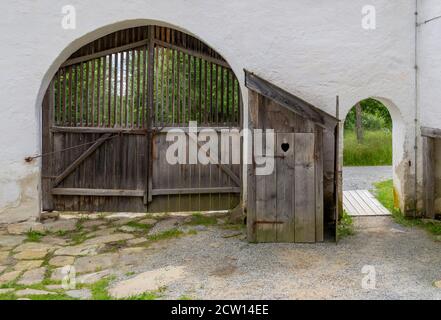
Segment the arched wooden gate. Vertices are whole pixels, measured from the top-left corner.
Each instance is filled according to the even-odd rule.
[[[220,55],[196,38],[169,28],[154,26],[147,26],[122,30],[108,35],[85,46],[76,52],[61,66],[51,83],[43,103],[43,151],[42,174],[43,210],[108,211],[143,211],[158,212],[230,209],[239,203],[241,188],[241,165],[214,163],[207,165],[196,164],[170,165],[165,160],[166,149],[171,142],[166,142],[166,133],[172,128],[188,126],[189,121],[197,121],[199,127],[212,128],[219,132],[224,128],[240,128],[242,103],[238,81],[228,64]],[[218,153],[210,157],[220,157],[220,138]]]

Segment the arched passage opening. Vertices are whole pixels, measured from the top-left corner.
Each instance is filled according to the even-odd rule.
[[[346,214],[353,216],[388,215],[400,208],[400,178],[397,174],[396,168],[400,164],[404,138],[402,120],[398,109],[389,100],[380,98],[368,98],[355,104],[346,115],[343,133],[343,207]]]
[[[171,28],[151,25],[124,29],[106,35],[83,46],[64,61],[51,80],[42,103],[42,149],[44,156],[42,162],[42,210],[109,211],[144,211],[159,212],[231,209],[239,203],[242,185],[240,164],[233,161],[220,160],[220,152],[209,155],[210,163],[206,165],[191,162],[189,153],[185,151],[185,159],[177,165],[167,161],[167,148],[174,142],[167,139],[167,133],[179,127],[187,142],[185,147],[187,151],[192,139],[188,122],[196,122],[195,135],[203,128],[210,128],[215,133],[216,147],[220,151],[222,141],[220,137],[222,129],[241,129],[242,101],[239,83],[229,64],[217,52],[195,37]],[[200,142],[195,141],[197,153],[201,147]]]

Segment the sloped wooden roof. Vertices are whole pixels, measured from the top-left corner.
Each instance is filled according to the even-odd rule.
[[[245,70],[245,86],[249,89],[254,91],[274,101],[280,105],[299,115],[304,118],[308,119],[321,126],[333,130],[338,122],[337,118],[316,107],[309,103],[294,95],[258,76],[251,72]]]

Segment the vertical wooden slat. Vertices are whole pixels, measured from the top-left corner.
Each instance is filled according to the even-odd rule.
[[[62,70],[63,69],[59,69],[57,73],[57,82],[56,80],[57,88],[57,99],[56,104],[57,102],[56,120],[56,124],[59,125],[62,123],[62,78],[61,76]]]
[[[118,112],[119,114],[119,126],[123,128],[123,122],[124,102],[124,94],[123,96],[124,88],[123,82],[124,80],[124,56],[125,52],[121,52],[119,53],[120,57],[120,63],[119,84],[120,88],[119,92],[120,96],[119,108]]]
[[[423,183],[424,197],[425,217],[429,219],[434,219],[435,217],[435,159],[435,139],[430,137],[423,137]]]
[[[107,116],[107,126],[110,127],[111,127],[112,121],[111,123],[112,101],[112,63],[113,65],[112,59],[112,55],[109,55],[109,69],[108,90],[108,97]]]
[[[314,179],[315,175],[314,152],[314,133],[296,133],[294,145],[295,147],[295,242],[315,242],[315,184]]]
[[[62,124],[63,122],[66,126],[67,124],[67,119],[66,114],[67,108],[66,110],[67,98],[67,75],[67,70],[65,67],[63,70],[63,77],[62,82],[63,80],[62,93]]]
[[[155,65],[153,77],[155,85],[154,98],[154,112],[153,110],[154,118],[153,119],[155,127],[158,123],[159,119],[159,88],[160,90],[159,83],[160,79],[158,78],[159,72],[159,58],[160,60],[159,53],[159,48],[155,46],[154,49],[154,59]]]
[[[181,52],[179,51],[177,51],[177,109],[176,122],[179,127],[181,124],[181,111],[180,113],[181,107],[181,97],[180,93],[181,89]]]
[[[90,122],[90,90],[89,73],[90,69],[89,67],[90,61],[87,61],[86,64],[86,74],[85,93],[85,100],[86,98],[85,107],[86,107],[85,114],[86,118],[85,121],[85,125],[88,126],[89,126]]]
[[[218,126],[219,124],[219,99],[218,101],[219,95],[219,67],[218,65],[214,65],[215,71],[215,112],[215,125]]]
[[[210,110],[209,114],[210,114],[209,118],[209,122],[212,123],[213,123],[215,118],[214,117],[213,97],[213,65],[210,61],[209,63],[210,71],[210,81],[209,90],[210,102],[209,100],[210,106]]]
[[[70,125],[72,126],[76,126],[76,118],[77,108],[78,98],[77,100],[78,92],[78,66],[74,65],[72,69],[72,75],[71,73],[73,83],[72,88],[72,93],[73,97],[72,102],[70,116]]]
[[[143,59],[144,57],[143,64],[143,80],[142,101],[143,108],[142,116],[142,127],[144,128],[146,127],[147,107],[147,57],[147,46],[143,46]]]
[[[124,114],[124,127],[128,127],[129,121],[129,85],[130,81],[129,77],[130,61],[130,51],[126,51],[125,56],[125,93]]]
[[[91,126],[95,126],[95,117],[96,113],[95,106],[95,85],[96,87],[95,79],[95,72],[96,60],[92,60],[91,63],[92,64],[91,71],[91,81],[92,89],[91,96],[92,94],[91,101]]]
[[[114,87],[113,94],[113,117],[112,126],[117,126],[118,122],[117,116],[118,114],[117,110],[118,110],[118,83],[118,62],[119,62],[118,58],[118,54],[115,54],[114,61],[114,72],[113,89]]]
[[[172,50],[172,92],[171,96],[172,104],[172,116],[171,125],[174,126],[175,126],[175,112],[176,107],[175,98],[176,98],[175,93],[175,89],[176,81],[175,77],[176,57],[176,50]],[[172,34],[172,38],[174,38],[174,31]]]
[[[226,122],[227,122],[230,127],[232,123],[232,122],[230,118],[230,106],[231,108],[230,99],[230,72],[228,69],[226,75],[227,77],[226,88]]]
[[[98,128],[101,124],[101,79],[102,65],[101,67],[102,58],[99,58],[97,62],[98,71],[97,74],[97,97],[96,101],[97,105],[96,116],[96,125]],[[100,44],[102,43],[100,42],[99,42]]]
[[[182,107],[182,125],[186,126],[186,116],[187,112],[186,112],[189,107],[187,104],[187,100],[186,95],[187,91],[186,93],[187,84],[186,86],[187,76],[187,56],[184,52],[183,54],[183,75],[182,73],[183,80],[182,91],[183,89],[182,96],[182,102],[183,100]]]
[[[136,121],[136,126],[140,128],[140,124],[141,118],[140,119],[141,108],[141,95],[140,91],[141,87],[140,88],[141,72],[140,74],[141,68],[141,58],[142,60],[141,54],[141,50],[137,49],[139,50],[136,50],[137,54],[137,71],[136,75],[137,79],[136,86],[136,97],[137,103],[136,108],[137,106]]]
[[[101,126],[105,126],[106,122],[105,116],[106,104],[106,93],[107,71],[107,56],[104,56],[103,59],[103,80],[102,78],[103,86],[102,103]],[[108,41],[104,41],[105,44]]]
[[[322,242],[324,239],[324,203],[323,188],[324,184],[323,167],[323,129],[315,125],[315,135],[314,140],[315,146],[314,150],[315,168],[315,203],[316,207],[315,212],[315,218],[316,242]]]
[[[55,81],[52,80],[44,97],[42,105],[42,129],[43,137],[42,151],[44,155],[53,151],[53,135],[50,130],[50,128],[53,122],[54,104],[54,89]],[[43,210],[52,211],[54,208],[54,200],[52,194],[52,182],[49,177],[53,174],[53,159],[52,155],[47,155],[42,158],[42,174],[43,178],[42,183],[42,192],[43,196],[42,207]]]
[[[130,110],[131,108],[130,115],[130,127],[132,128],[134,127],[135,107],[135,96],[134,91],[135,85],[135,71],[136,55],[135,50],[132,50],[131,55],[132,59],[131,64],[131,82],[130,99],[131,103],[130,104]]]
[[[144,203],[146,204],[152,202],[152,142],[153,137],[152,130],[153,115],[154,105],[154,70],[155,60],[154,39],[154,27],[150,26],[148,29],[148,41],[149,39],[148,50],[149,55],[148,62],[148,104],[149,114],[147,127],[148,133],[146,136],[146,160],[147,164],[146,177],[146,194],[144,198]]]
[[[207,70],[208,63],[205,59],[204,61],[204,125],[207,125],[208,121],[208,106],[209,102],[208,95],[208,85],[207,81],[208,77],[208,68]]]
[[[168,51],[170,51],[166,48],[163,48],[162,60],[162,82],[161,80],[162,86],[161,94],[162,100],[162,111],[161,118],[162,126],[166,126],[167,124],[168,106],[167,94],[168,90]],[[164,29],[164,38],[166,38],[166,29]]]
[[[232,79],[233,77],[232,84],[232,99],[231,103],[232,117],[232,122],[235,126],[236,124],[236,110],[235,106],[236,96],[235,87],[236,83],[234,74],[232,74]]]
[[[225,107],[224,102],[225,102],[224,98],[225,94],[224,85],[225,75],[225,71],[223,67],[219,67],[221,68],[221,83],[220,87],[221,97],[221,102],[220,113],[221,111],[220,118],[220,122],[222,123],[225,121],[224,116],[224,109]]]
[[[199,87],[198,91],[199,95],[199,106],[198,110],[199,116],[199,124],[201,124],[203,120],[202,109],[202,100],[203,102],[202,95],[202,87],[203,89],[202,80],[202,74],[203,76],[202,67],[202,61],[203,61],[200,57],[198,61],[199,79]]]
[[[275,218],[277,224],[275,225],[276,237],[276,242],[295,242],[294,200],[295,196],[294,183],[293,183],[295,175],[295,160],[294,156],[295,144],[294,133],[277,133],[275,149],[277,157],[275,160],[277,183],[277,210]],[[283,150],[281,146],[288,146],[288,149]]]

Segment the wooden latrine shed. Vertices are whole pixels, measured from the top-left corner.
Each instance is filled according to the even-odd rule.
[[[253,144],[253,161],[248,165],[247,192],[247,225],[249,242],[288,242],[311,243],[336,239],[336,229],[338,218],[338,149],[339,123],[337,119],[252,73],[245,70],[246,86],[249,90],[249,129],[274,129],[274,169],[269,175],[256,175],[257,162]],[[262,144],[268,143],[265,139]]]

